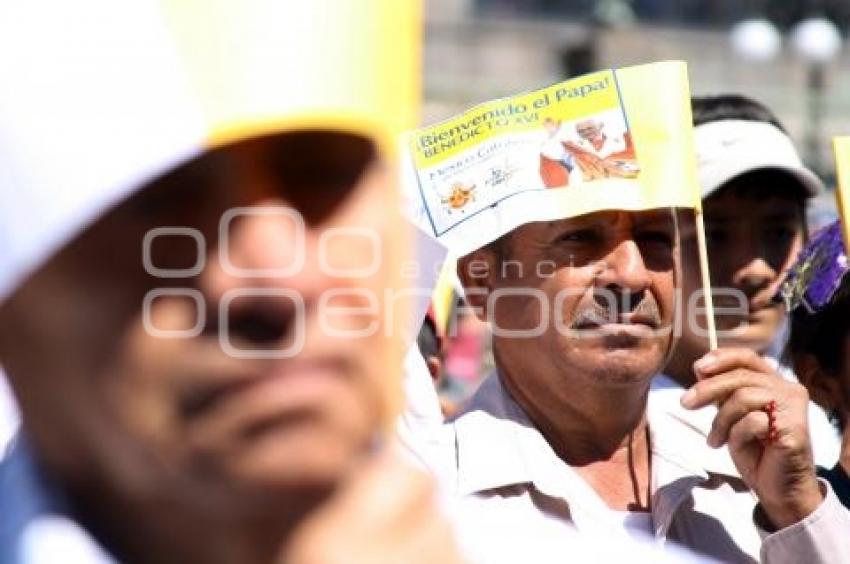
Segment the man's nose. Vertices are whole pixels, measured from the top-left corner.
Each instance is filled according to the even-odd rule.
[[[211,253],[208,266],[202,274],[201,287],[213,301],[218,301],[228,292],[235,290],[266,290],[272,296],[276,291],[283,290],[306,301],[322,292],[329,284],[329,277],[323,272],[317,259],[317,235],[309,229],[298,211],[275,201],[267,201],[263,205],[227,210],[220,223],[218,248]]]
[[[651,284],[651,278],[640,249],[636,242],[630,239],[622,241],[606,256],[604,261],[600,266],[600,273],[597,277],[597,285],[615,290],[632,294],[640,294],[648,289]]]

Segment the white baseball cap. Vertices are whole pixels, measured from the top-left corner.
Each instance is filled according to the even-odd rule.
[[[820,178],[804,165],[791,140],[785,133],[772,124],[766,122],[743,120],[719,120],[695,126],[694,137],[699,181],[703,200],[730,181],[743,174],[764,169],[781,170],[799,182],[807,197],[813,197],[824,191],[824,185]]]

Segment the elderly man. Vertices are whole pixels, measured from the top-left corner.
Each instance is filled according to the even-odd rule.
[[[528,223],[463,258],[457,266],[471,305],[492,324],[497,368],[462,414],[445,429],[444,448],[434,464],[457,495],[486,514],[529,527],[561,519],[565,536],[574,524],[580,534],[615,545],[641,533],[676,543],[725,562],[837,562],[849,549],[845,534],[850,518],[827,485],[816,479],[805,415],[808,399],[804,389],[777,376],[755,353],[738,349],[718,350],[702,358],[696,366],[699,381],[681,401],[689,410],[716,403],[720,406],[709,438],[667,415],[647,411],[650,382],[663,366],[674,344],[671,330],[675,311],[675,292],[680,276],[675,216],[670,209],[638,212],[604,211],[563,220]],[[725,450],[709,449],[727,444],[731,460]]]
[[[603,159],[613,154],[621,152],[627,148],[623,136],[612,136],[604,132],[604,122],[594,119],[586,119],[578,122],[575,127],[576,132],[579,138],[578,146],[595,155]]]
[[[606,178],[611,176],[622,177],[633,177],[635,172],[622,168],[622,160],[633,161],[636,157],[629,133],[623,133],[613,134],[604,132],[605,122],[595,119],[585,119],[578,122],[575,127],[579,138],[578,142],[569,141],[565,142],[565,147],[576,161],[583,173],[582,178],[586,181]]]
[[[381,67],[389,38],[396,52],[413,53],[411,13],[397,2],[311,2],[291,9],[276,1],[127,3],[87,0],[67,4],[40,1],[0,4],[0,68],[7,86],[0,98],[0,202],[0,357],[20,406],[24,427],[0,469],[0,562],[455,562],[449,528],[436,509],[429,479],[399,463],[383,437],[393,413],[401,355],[380,309],[363,301],[396,285],[404,239],[394,207],[394,137],[410,110],[385,98],[415,68],[402,56]],[[371,86],[356,92],[355,76]]]

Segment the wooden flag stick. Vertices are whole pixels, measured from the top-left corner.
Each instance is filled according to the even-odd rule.
[[[706,317],[709,345],[710,350],[714,350],[718,348],[718,343],[715,324],[713,301],[711,287],[710,275],[706,241],[704,221],[702,210],[699,208],[695,210],[696,229],[699,259],[704,297],[704,309]]]
[[[848,203],[847,195],[845,194],[846,188],[842,188],[843,184],[840,180],[836,187],[836,192],[837,206],[841,222],[841,227],[845,249],[850,249],[850,227],[848,224],[848,220],[849,220],[846,207]]]
[[[850,137],[837,137],[833,139],[833,146],[836,165],[837,180],[836,193],[837,208],[841,219],[841,226],[845,248],[850,250],[850,211],[847,206],[850,205],[850,196],[847,192],[850,182]]]

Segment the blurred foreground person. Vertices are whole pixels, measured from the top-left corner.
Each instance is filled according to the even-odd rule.
[[[397,265],[406,243],[395,209],[394,136],[411,121],[416,25],[413,3],[333,1],[307,3],[198,1],[120,3],[86,0],[79,2],[3,2],[0,6],[0,75],[6,85],[0,98],[0,358],[21,408],[23,426],[0,470],[0,562],[453,562],[456,558],[448,526],[438,514],[429,479],[401,464],[383,439],[397,410],[401,348],[381,306],[370,307],[367,298],[399,286]]]
[[[830,482],[844,505],[850,507],[850,427],[847,422],[850,415],[850,279],[847,275],[848,256],[842,240],[841,224],[837,221],[820,231],[805,248],[781,289],[780,294],[790,311],[791,323],[787,352],[792,366],[814,401],[829,413],[833,422],[843,435],[840,457],[817,470],[819,474]]]
[[[720,346],[748,348],[762,356],[778,374],[795,382],[793,372],[779,364],[779,358],[786,336],[786,313],[782,304],[774,302],[773,298],[785,272],[792,265],[806,238],[805,211],[807,200],[824,191],[821,180],[803,164],[782,125],[769,109],[752,100],[736,94],[693,99],[694,134],[710,268]],[[679,406],[679,398],[697,379],[692,365],[709,350],[701,297],[702,288],[695,227],[692,216],[683,217],[681,230],[683,263],[681,337],[663,376],[655,379],[651,398],[654,404],[709,432],[713,412],[684,413]],[[810,403],[810,424],[816,460],[820,462],[836,460],[839,442],[821,409]]]
[[[552,520],[560,522],[559,535],[595,539],[599,556],[611,546],[626,546],[634,538],[654,537],[658,545],[678,543],[696,552],[725,562],[838,562],[850,549],[846,534],[850,517],[827,484],[816,478],[806,420],[808,400],[804,387],[781,378],[751,350],[719,349],[698,362],[699,380],[681,400],[686,409],[697,409],[716,402],[720,405],[709,437],[667,414],[646,409],[650,383],[664,365],[674,344],[672,330],[677,279],[681,276],[675,215],[670,209],[637,212],[603,211],[563,220],[526,223],[458,261],[458,271],[472,308],[492,325],[496,372],[482,385],[462,414],[446,428],[441,455],[434,455],[434,466],[455,495],[490,518],[465,524],[491,530],[500,519],[556,535]],[[728,451],[709,448],[728,444]],[[519,534],[510,541],[522,545]],[[555,265],[541,272],[540,264]]]

